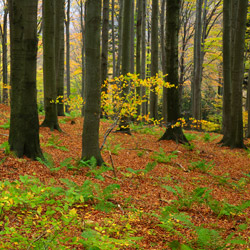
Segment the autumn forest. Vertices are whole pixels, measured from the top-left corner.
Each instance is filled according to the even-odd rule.
[[[36,249],[113,250],[117,249],[188,250],[250,249],[250,90],[250,6],[248,0],[0,0],[0,249]]]

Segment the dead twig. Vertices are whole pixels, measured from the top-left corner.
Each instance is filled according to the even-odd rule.
[[[117,178],[117,176],[115,168],[113,161],[112,155],[110,150],[109,153],[109,154],[111,162],[112,168],[114,175],[115,178]]]

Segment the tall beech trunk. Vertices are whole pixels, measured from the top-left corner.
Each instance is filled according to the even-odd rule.
[[[158,0],[153,0],[152,3],[152,19],[151,40],[151,76],[154,77],[158,74],[158,11],[159,7],[158,4]],[[158,97],[156,91],[156,84],[153,84],[151,88],[150,97],[150,117],[156,119],[158,118],[157,111],[157,105]]]
[[[194,47],[194,69],[192,87],[192,116],[197,120],[201,120],[201,67],[202,69],[201,64],[202,63],[201,56],[201,49],[202,29],[202,8],[203,0],[197,0],[196,3],[196,17],[195,26]]]
[[[172,84],[176,87],[168,88],[166,92],[167,96],[166,101],[167,99],[167,126],[166,130],[164,134],[159,140],[173,140],[177,142],[183,143],[188,142],[183,132],[181,127],[175,126],[177,122],[180,117],[179,100],[178,81],[178,45],[179,39],[178,41],[179,33],[179,15],[181,0],[167,0],[166,23],[166,73],[167,75],[165,80],[171,84]]]
[[[9,14],[7,2],[4,1],[4,8],[3,23],[3,27],[1,26],[2,53],[2,68],[3,82],[2,99],[2,103],[3,103],[7,105],[8,103],[8,51],[7,42],[8,32],[7,28],[8,20],[8,12]]]
[[[141,44],[142,26],[142,0],[137,0],[137,13],[136,32],[136,74],[138,74],[141,79]],[[136,92],[137,96],[140,96],[141,91],[141,87],[139,86],[137,87],[136,88]],[[138,117],[141,113],[141,106],[139,105],[137,105],[137,115]]]
[[[63,101],[64,97],[64,21],[65,13],[64,9],[65,5],[65,0],[56,0],[55,7],[56,7],[55,16],[55,59],[56,79],[57,99],[58,99],[57,110],[58,116],[64,116],[64,105]]]
[[[71,94],[70,77],[70,12],[71,0],[67,0],[67,5],[66,18],[65,22],[66,30],[66,77],[67,95],[67,99],[69,99]],[[66,105],[66,111],[69,112],[69,107],[70,106]]]
[[[43,0],[43,46],[44,50],[43,55],[43,66],[44,88],[44,97],[45,115],[45,119],[41,125],[43,127],[49,127],[52,131],[55,129],[61,131],[58,123],[57,110],[57,103],[56,105],[57,99],[56,79],[55,60],[55,0]]]
[[[102,87],[101,91],[107,94],[108,88],[108,87],[105,83],[106,80],[108,76],[108,48],[109,28],[109,0],[103,0],[103,9],[102,32],[102,43],[101,62],[101,81]],[[101,117],[104,116],[108,116],[104,114],[104,110],[102,110]]]
[[[114,19],[115,9],[115,2],[116,1],[112,0],[112,9],[111,16],[112,22],[111,20],[112,24],[112,51],[113,67],[113,78],[117,77],[116,76],[116,59],[115,44],[115,23]]]
[[[11,105],[10,126],[9,139],[10,149],[15,152],[18,157],[26,156],[35,160],[38,157],[42,158],[43,157],[39,141],[39,124],[37,108],[36,83],[36,70],[37,48],[37,8],[38,0],[9,0],[10,21],[11,65],[11,71],[10,75],[11,81]]]
[[[101,100],[100,65],[101,60],[100,55],[100,35],[101,13],[101,0],[86,0],[86,24],[85,31],[86,39],[85,37],[86,65],[86,83],[85,98],[86,102],[84,110],[84,115],[85,115],[83,127],[82,142],[82,159],[87,160],[94,156],[98,165],[101,165],[103,162],[99,147],[99,133],[100,111],[101,111],[100,104]]]
[[[119,21],[118,32],[118,42],[119,40],[118,47],[118,51],[116,69],[116,76],[119,77],[121,73],[121,68],[122,52],[122,39],[123,23],[123,14],[122,16],[124,5],[123,0],[119,0],[119,7],[120,5],[119,12],[119,18],[118,23]]]
[[[123,26],[122,35],[122,75],[126,76],[128,72],[129,74],[130,68],[130,47],[131,41],[130,43],[131,35],[131,31],[130,33],[131,27],[131,8],[132,0],[126,0],[126,4],[123,7],[123,23],[122,28]],[[129,121],[130,117],[127,116],[129,115],[123,115],[120,120],[119,127],[119,131],[122,131],[127,133],[130,134]],[[129,93],[130,89],[129,83],[124,82],[125,87],[123,87],[122,98],[126,98],[126,95]]]
[[[141,25],[142,30],[142,34],[141,39],[142,39],[141,58],[141,78],[142,80],[146,79],[146,6],[147,2],[146,0],[142,0],[142,27]],[[142,86],[141,89],[141,97],[143,102],[142,103],[141,112],[142,110],[142,116],[145,116],[147,113],[146,109],[147,103],[146,105],[147,100],[146,91],[146,87]]]
[[[130,56],[130,73],[133,74],[134,74],[134,66],[135,68],[134,60],[135,54],[134,56],[135,51],[134,46],[134,38],[135,34],[134,23],[134,15],[135,17],[134,12],[135,12],[134,10],[134,6],[135,2],[136,1],[132,0],[131,7],[132,5],[131,10],[131,35]]]

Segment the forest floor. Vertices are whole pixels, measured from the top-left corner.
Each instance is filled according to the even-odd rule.
[[[82,144],[82,134],[83,120],[79,118],[61,117],[60,122],[62,133],[44,128],[40,128],[40,141],[43,152],[47,155],[48,161],[43,164],[42,160],[34,162],[27,158],[19,159],[9,153],[6,144],[0,151],[0,249],[157,249],[250,249],[250,151],[242,149],[232,149],[218,145],[222,135],[212,133],[184,131],[190,141],[190,145],[181,145],[171,141],[158,141],[165,128],[138,125],[131,127],[132,135],[111,132],[102,151],[103,160],[107,163],[107,167],[96,167],[94,160],[87,162],[80,161]],[[8,129],[9,107],[0,106],[0,145],[8,140]],[[102,144],[105,132],[113,125],[110,121],[102,121],[100,131],[100,144]],[[249,147],[250,141],[246,139],[245,144]],[[39,122],[43,121],[42,115]]]

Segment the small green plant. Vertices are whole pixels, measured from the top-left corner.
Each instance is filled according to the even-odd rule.
[[[197,139],[197,135],[188,133],[185,133],[185,136],[188,141],[191,141]]]
[[[7,141],[3,143],[0,145],[1,150],[2,149],[4,149],[4,153],[7,155],[9,155],[11,153],[10,148],[9,142]]]
[[[10,121],[8,118],[8,120],[5,124],[1,125],[0,124],[0,128],[5,129],[6,130],[10,128]]]
[[[69,151],[68,148],[67,148],[64,146],[59,145],[63,142],[59,139],[59,137],[52,134],[51,138],[49,138],[47,143],[46,146],[50,146],[60,150],[67,151]]]
[[[123,149],[121,146],[122,144],[111,145],[110,141],[107,141],[104,147],[104,148],[106,151],[110,151],[112,154],[117,155],[118,155],[119,151]]]
[[[206,173],[214,167],[214,166],[213,162],[208,162],[208,163],[205,160],[194,162],[191,163],[192,166],[188,168],[191,170],[197,169],[203,173]]]
[[[127,171],[131,172],[133,174],[138,175],[136,176],[143,174],[143,175],[146,174],[154,169],[157,164],[157,162],[150,162],[146,165],[145,169],[143,169],[135,170],[131,168],[127,168]]]
[[[209,142],[211,139],[211,138],[209,133],[205,133],[203,137],[203,138],[205,142]]]
[[[47,167],[48,168],[53,172],[54,171],[56,172],[62,168],[60,167],[55,167],[55,165],[53,159],[51,155],[47,153],[44,153],[43,156],[44,156],[43,158],[37,157],[36,160]]]
[[[196,146],[192,143],[186,143],[182,145],[184,146],[183,147],[190,151],[194,151],[193,150],[195,147]]]
[[[178,152],[177,151],[173,151],[171,154],[167,155],[166,154],[163,148],[160,148],[159,151],[161,152],[154,152],[154,153],[151,158],[155,160],[156,162],[161,163],[167,163],[171,162],[171,159],[179,157],[177,155]]]

